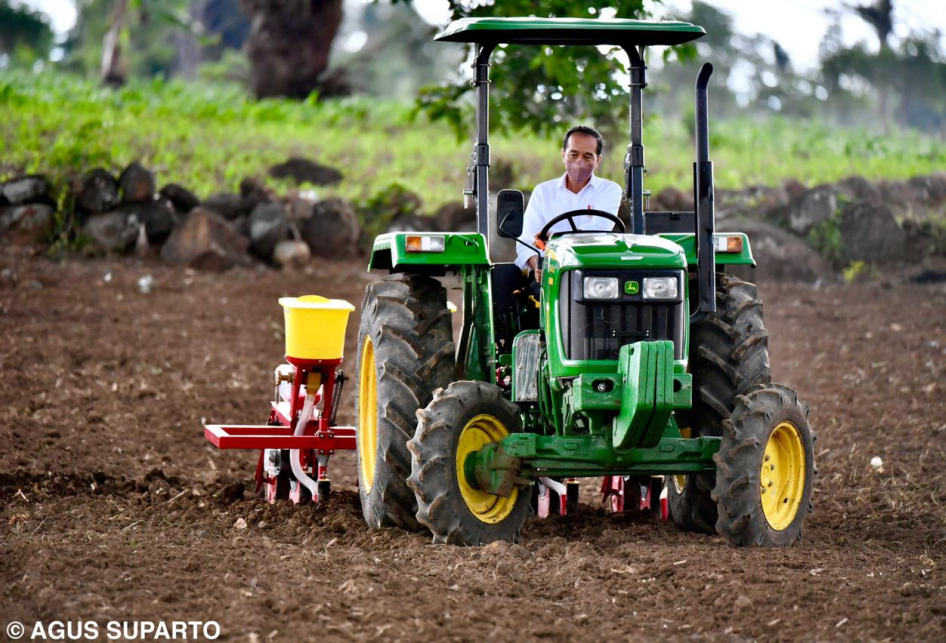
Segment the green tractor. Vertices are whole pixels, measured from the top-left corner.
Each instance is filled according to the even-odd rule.
[[[707,85],[713,66],[704,63],[696,81],[696,161],[694,165],[695,212],[645,212],[642,90],[646,86],[644,50],[649,45],[678,45],[704,36],[703,28],[685,22],[516,18],[485,18],[454,21],[436,40],[474,44],[477,123],[467,194],[476,201],[476,233],[389,233],[375,239],[369,268],[390,273],[368,285],[361,312],[357,383],[357,457],[362,508],[369,526],[430,530],[435,542],[468,545],[517,540],[539,482],[584,477],[621,476],[634,481],[662,475],[668,484],[670,515],[684,529],[718,533],[737,546],[788,546],[799,538],[812,493],[814,435],[808,423],[808,407],[791,388],[771,383],[766,332],[755,286],[724,273],[726,266],[755,265],[745,234],[715,232],[713,172],[708,156]],[[609,213],[584,210],[562,213],[537,237],[545,243],[543,279],[530,296],[522,271],[515,264],[491,262],[488,244],[491,219],[500,236],[517,240],[523,227],[523,195],[513,190],[499,192],[495,218],[488,213],[488,95],[490,54],[500,45],[619,45],[630,58],[630,141],[625,160],[625,195],[630,215],[628,223]],[[548,235],[551,224],[580,215],[604,216],[616,225],[613,232],[572,231]],[[437,278],[451,273],[463,284],[462,330],[456,344],[445,289]]]

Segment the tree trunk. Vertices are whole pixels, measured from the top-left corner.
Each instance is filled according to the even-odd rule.
[[[247,51],[251,68],[250,80],[251,88],[257,98],[280,96],[298,98],[304,98],[320,85],[320,78],[328,66],[331,46],[339,28],[343,13],[343,0],[241,0],[241,7],[250,18],[252,26],[247,45]]]
[[[122,52],[121,38],[127,17],[128,0],[115,0],[109,16],[109,25],[103,41],[103,51],[100,75],[100,80],[103,84],[122,85],[127,81],[128,67]]]
[[[198,69],[203,59],[203,49],[193,29],[187,30],[174,30],[170,37],[171,42],[176,51],[176,57],[173,73],[191,81],[198,77]],[[207,4],[207,0],[191,0],[189,10],[189,15],[192,24],[206,24],[203,19]]]

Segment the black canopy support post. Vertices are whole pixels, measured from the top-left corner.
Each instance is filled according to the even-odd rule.
[[[643,178],[644,174],[644,147],[642,143],[642,91],[646,86],[646,67],[643,55],[644,48],[625,47],[631,64],[630,73],[630,116],[631,142],[627,149],[625,160],[625,197],[629,203],[631,215],[631,231],[635,234],[643,234],[644,224]]]
[[[708,97],[707,86],[714,67],[709,63],[705,63],[699,71],[696,82],[696,161],[694,165],[694,197],[696,213],[696,244],[698,264],[698,304],[694,313],[695,320],[702,319],[705,315],[716,311],[715,280],[716,273],[714,236],[715,223],[713,172],[712,163],[709,158],[708,111]]]
[[[477,230],[489,243],[489,212],[488,171],[490,162],[489,143],[489,59],[495,44],[476,45],[473,85],[476,89],[476,139],[472,159],[474,178],[473,186],[477,221]],[[487,256],[489,256],[489,249],[487,244]]]

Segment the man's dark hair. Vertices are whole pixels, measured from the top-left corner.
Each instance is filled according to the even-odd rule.
[[[571,127],[565,134],[563,141],[563,150],[567,149],[568,141],[571,135],[575,133],[592,136],[596,139],[597,145],[597,150],[596,154],[600,157],[604,146],[604,140],[600,133],[596,130],[594,128],[582,125]]]

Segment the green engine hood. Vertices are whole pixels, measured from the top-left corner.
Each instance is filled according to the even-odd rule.
[[[566,234],[548,241],[546,254],[549,265],[561,270],[576,267],[607,268],[631,268],[644,267],[685,269],[687,265],[685,252],[681,246],[662,237],[606,232],[590,232],[577,234]]]

